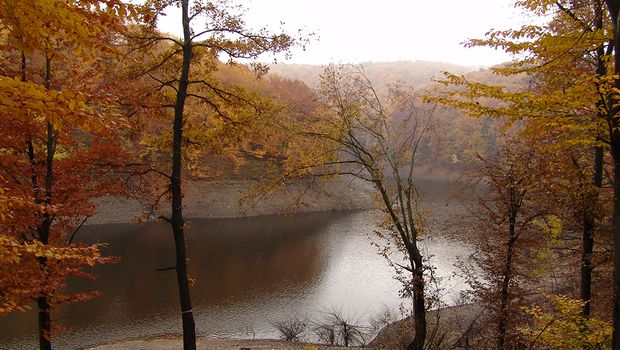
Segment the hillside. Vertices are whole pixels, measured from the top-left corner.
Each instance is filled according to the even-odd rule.
[[[418,153],[418,174],[426,176],[436,176],[449,178],[458,177],[478,154],[493,153],[497,146],[496,139],[499,122],[488,118],[477,119],[466,116],[461,112],[449,107],[440,107],[435,110],[433,122],[434,130],[432,136],[421,143]],[[386,98],[390,84],[402,82],[405,86],[411,86],[422,94],[437,87],[433,81],[443,78],[443,72],[465,75],[469,79],[478,82],[517,88],[525,82],[515,78],[494,75],[490,69],[437,62],[421,61],[398,61],[396,62],[367,62],[362,64],[366,75],[372,83],[379,96]],[[324,67],[319,65],[279,64],[270,66],[271,76],[299,80],[316,90]]]
[[[365,62],[361,64],[370,80],[379,87],[388,82],[395,82],[400,81],[414,85],[420,85],[428,83],[434,78],[440,78],[443,71],[447,71],[458,74],[465,74],[479,70],[479,67],[463,66],[440,62],[420,61],[398,61],[394,62]],[[324,66],[318,65],[296,64],[274,64],[270,66],[270,72],[286,78],[300,80],[304,82],[312,88],[317,88],[319,83],[319,78]]]

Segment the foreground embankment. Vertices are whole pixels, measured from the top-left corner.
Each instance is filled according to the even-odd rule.
[[[324,181],[302,180],[282,185],[274,190],[260,196],[260,200],[247,201],[248,196],[260,186],[259,182],[251,180],[233,180],[201,181],[189,180],[184,183],[184,217],[189,218],[228,218],[278,214],[290,212],[302,212],[369,209],[373,204],[373,195],[372,188],[366,183],[356,180],[341,178]],[[105,197],[96,200],[97,208],[96,215],[88,219],[88,224],[130,223],[142,216],[150,203],[142,203],[136,199],[116,197]],[[166,215],[170,212],[168,202],[163,201],[156,215]]]
[[[197,349],[220,350],[234,350],[247,349],[258,350],[262,349],[267,350],[306,350],[349,349],[362,349],[357,347],[344,347],[330,346],[298,342],[291,342],[280,340],[271,340],[267,339],[257,340],[248,340],[220,339],[203,337],[197,340]],[[131,340],[89,348],[91,350],[140,350],[144,349],[155,350],[175,350],[182,349],[182,340],[180,336],[166,336],[151,339]]]
[[[467,343],[468,338],[480,331],[479,327],[485,310],[478,304],[467,304],[456,306],[450,306],[428,312],[428,341],[440,348],[445,348],[459,347]],[[206,337],[200,337],[197,341],[198,349],[220,350],[259,349],[282,350],[361,349],[357,347],[342,347],[308,343],[269,339],[225,339]],[[368,349],[395,350],[405,349],[414,336],[412,318],[408,318],[386,325],[369,344],[362,348]],[[162,350],[176,350],[182,348],[182,339],[180,334],[165,335],[120,341],[89,348],[87,350],[137,350],[141,349]]]

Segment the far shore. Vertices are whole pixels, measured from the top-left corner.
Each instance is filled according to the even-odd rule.
[[[186,182],[184,198],[184,218],[229,218],[323,211],[352,210],[369,209],[373,207],[374,199],[373,190],[370,185],[359,180],[341,178],[324,181],[301,180],[286,184],[267,194],[254,205],[243,204],[243,200],[247,197],[248,193],[259,185],[258,181],[250,180],[228,180],[202,181],[190,180]],[[135,199],[119,197],[103,197],[95,201],[97,208],[96,214],[87,220],[86,225],[129,223],[138,221],[144,214],[146,206]],[[159,215],[166,215],[170,210],[167,201],[160,204],[160,210],[150,220],[154,219]]]

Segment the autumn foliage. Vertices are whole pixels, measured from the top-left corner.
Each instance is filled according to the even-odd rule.
[[[89,299],[97,293],[91,292],[69,295],[60,295],[68,276],[95,277],[84,271],[84,267],[113,262],[114,258],[104,256],[101,251],[102,245],[81,245],[76,238],[82,225],[94,212],[93,198],[122,191],[114,171],[125,155],[120,143],[123,135],[115,132],[124,122],[113,91],[107,90],[104,74],[118,57],[113,42],[133,9],[119,1],[86,1],[72,2],[48,1],[0,1],[0,135],[0,177],[2,181],[3,211],[1,227],[0,310],[2,314],[28,308],[34,299],[38,302],[40,348],[50,348],[51,326],[50,313],[55,304]]]
[[[151,0],[137,6],[118,0],[0,0],[0,316],[37,306],[41,349],[51,349],[52,311],[60,303],[82,301],[97,295],[97,291],[62,295],[68,277],[94,278],[87,268],[114,262],[101,244],[80,244],[80,229],[95,212],[94,198],[133,194],[146,204],[145,218],[170,222],[175,240],[176,264],[171,268],[177,272],[186,349],[195,349],[196,336],[187,267],[183,197],[187,178],[202,180],[233,176],[264,180],[253,194],[255,198],[288,180],[326,178],[345,175],[366,181],[376,188],[386,218],[379,233],[406,257],[405,266],[398,264],[404,295],[411,298],[416,331],[411,349],[429,348],[426,325],[428,265],[418,244],[426,229],[415,180],[421,166],[430,173],[440,165],[448,173],[469,171],[471,183],[484,187],[469,216],[475,222],[463,236],[475,251],[463,266],[471,289],[466,296],[485,307],[487,332],[476,339],[478,348],[512,349],[524,347],[546,349],[606,348],[613,332],[616,346],[620,346],[620,308],[601,307],[620,300],[620,135],[618,97],[620,90],[620,34],[616,1],[516,1],[516,6],[532,14],[549,16],[547,23],[489,32],[485,38],[468,41],[467,46],[487,46],[515,54],[515,60],[485,72],[446,73],[435,84],[414,90],[394,83],[376,88],[362,67],[328,66],[317,82],[318,94],[302,82],[268,74],[265,64],[242,64],[265,54],[286,54],[306,39],[247,27],[242,8],[228,1],[203,2]],[[171,5],[181,8],[182,38],[157,31],[157,21]],[[593,289],[611,278],[612,269],[616,274],[616,292],[608,288]],[[375,65],[374,76],[393,81],[382,65]],[[546,279],[560,270],[579,270],[563,273],[556,283]],[[412,72],[404,77],[416,83],[422,78]],[[465,120],[456,110],[474,118]]]

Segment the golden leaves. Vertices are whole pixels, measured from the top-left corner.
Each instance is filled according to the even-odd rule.
[[[84,130],[93,130],[101,127],[98,113],[86,104],[86,96],[79,92],[68,90],[47,90],[42,85],[30,82],[23,82],[16,78],[0,76],[0,114],[19,122],[34,121],[50,122],[56,129],[61,129],[63,125],[74,125]]]
[[[586,318],[582,315],[583,301],[574,299],[561,295],[545,295],[545,300],[549,305],[549,307],[534,306],[526,309],[526,314],[534,320],[529,327],[522,327],[518,330],[527,337],[530,343],[529,349],[560,349],[565,350],[590,348],[595,349],[608,349],[612,330],[611,325],[595,317]]]
[[[1,0],[0,5],[0,28],[7,29],[13,45],[24,52],[28,57],[34,51],[38,51],[53,55],[60,55],[61,51],[68,48],[72,49],[74,54],[86,60],[103,53],[109,54],[115,51],[114,46],[102,39],[115,31],[121,31],[124,25],[124,21],[138,15],[134,5],[128,5],[116,0],[84,0],[75,2],[60,0]]]
[[[482,39],[471,40],[466,46],[484,46],[498,48],[514,55],[514,61],[492,68],[493,72],[499,76],[509,76],[521,84],[513,87],[503,84],[486,84],[448,73],[438,83],[443,87],[427,99],[462,110],[474,117],[492,117],[505,121],[508,126],[518,123],[530,135],[545,134],[549,136],[548,144],[557,148],[590,146],[609,139],[608,116],[616,107],[619,93],[612,84],[616,78],[610,72],[611,65],[610,56],[604,52],[612,36],[608,23],[595,24],[596,11],[594,5],[565,7],[561,2],[542,0],[525,0],[516,2],[515,6],[537,16],[546,15],[549,22],[539,25],[526,25],[519,28],[500,31],[491,31]]]

